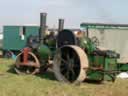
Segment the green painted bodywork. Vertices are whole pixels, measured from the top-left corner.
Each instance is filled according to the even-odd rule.
[[[20,35],[21,33],[21,28],[23,28],[23,26],[4,26],[3,31],[4,38],[3,43],[3,49],[6,50],[16,50],[17,51],[22,49],[26,46],[27,38],[31,35],[38,35],[39,29],[39,27],[37,26],[24,26],[24,40],[22,40]]]
[[[90,54],[94,51],[95,51],[96,47],[93,43],[94,42],[91,42],[90,38],[86,37],[85,37],[81,39],[81,45],[79,45],[83,48],[85,48],[88,50],[86,51],[89,61],[89,67],[90,69],[88,70],[87,74],[89,79],[99,80],[102,79],[107,80],[111,80],[116,77],[115,74],[116,74],[123,71],[128,71],[128,62],[124,63],[118,63],[117,60],[119,58],[111,58],[100,56],[95,56]],[[109,24],[111,25],[107,24],[101,24],[93,23],[95,24],[91,23],[82,23],[80,26],[81,28],[86,30],[87,31],[89,29],[111,29],[126,30],[128,29],[128,25],[121,25],[121,24],[114,26],[116,25]],[[92,67],[96,67],[97,68],[101,67],[103,68],[102,72],[101,70],[97,70],[91,69]],[[86,44],[83,42],[87,42]]]
[[[39,54],[38,54],[40,58],[40,59],[45,60],[46,60],[50,57],[52,53],[48,46],[46,45],[40,45],[37,50]]]
[[[89,69],[87,73],[88,78],[92,80],[111,80],[115,79],[115,75],[117,70],[117,59],[115,58],[110,58],[102,56],[88,56],[89,60]]]
[[[47,47],[48,45],[48,47],[51,51],[51,58],[53,58],[55,54],[56,50],[56,40],[53,35],[53,38],[49,38],[45,39],[45,43],[44,43]],[[47,37],[49,36],[44,36]]]
[[[119,72],[124,71],[128,71],[128,63],[118,63],[118,71],[121,71]]]
[[[88,49],[87,50],[87,54],[89,54],[93,52],[95,49],[96,51],[96,48],[95,43],[94,45],[90,38],[86,37],[82,37],[84,38],[80,38],[80,47]]]
[[[80,47],[84,49],[85,49],[85,51],[88,57],[89,63],[89,68],[87,72],[87,78],[93,80],[111,80],[111,81],[115,79],[117,77],[115,76],[117,69],[117,58],[111,58],[104,56],[96,55],[92,54],[93,52],[93,51],[97,50],[97,48],[93,42],[92,42],[90,38],[86,37],[82,37],[84,38],[81,38]]]

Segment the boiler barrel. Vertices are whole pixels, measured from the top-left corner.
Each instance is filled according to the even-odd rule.
[[[38,49],[39,54],[40,58],[45,60],[49,58],[50,55],[51,57],[51,50],[45,45],[40,45]]]

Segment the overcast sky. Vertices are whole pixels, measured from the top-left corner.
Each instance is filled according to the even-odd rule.
[[[48,26],[53,27],[55,24],[57,28],[57,22],[58,18],[64,18],[65,20],[65,27],[74,27],[79,28],[80,23],[83,22],[94,22],[113,23],[128,23],[128,11],[127,13],[128,7],[128,0],[0,0],[0,31],[2,31],[2,26],[5,25],[13,25],[38,24],[39,26],[39,20],[40,12],[46,12],[48,13],[47,24]]]

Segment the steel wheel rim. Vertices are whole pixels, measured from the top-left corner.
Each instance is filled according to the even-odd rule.
[[[30,66],[28,65],[21,65],[22,61],[21,60],[22,57],[21,57],[23,53],[22,52],[18,54],[16,59],[15,66],[14,70],[15,70],[17,74],[33,74],[31,75],[38,73],[39,72],[40,64],[38,59],[35,54],[34,56],[34,53],[30,52],[28,54],[33,57],[34,60],[27,63],[30,64],[28,63],[34,64]]]
[[[81,82],[86,78],[86,70],[88,67],[88,60],[86,55],[84,51],[79,47],[71,45],[65,45],[67,46],[63,46],[62,48],[58,49],[56,53],[57,53],[54,58],[54,62],[53,67],[54,73],[56,77],[59,81],[66,82],[70,83]],[[69,71],[71,71],[68,73],[66,73],[71,75],[68,75],[69,77],[65,76],[65,75],[62,71],[61,66],[62,62],[65,62],[66,63],[67,61],[63,60],[65,59],[62,54],[62,52],[60,55],[60,50],[61,52],[63,48],[66,48],[66,47],[69,48],[73,49],[72,53],[73,52],[77,55],[79,56],[73,57],[75,61],[76,59],[75,63],[77,62],[76,61],[80,63],[78,67],[78,65],[77,66],[74,64],[73,66],[71,65],[69,65],[69,63],[71,64],[70,62],[72,62],[71,58],[70,61],[68,61],[68,64],[68,65],[65,64],[63,67],[65,66],[68,66],[70,69]],[[75,67],[76,66],[77,70],[77,75],[75,71],[76,71],[76,70],[72,70],[72,68],[75,69],[72,67]],[[74,72],[76,76],[77,77],[70,77],[72,76],[73,76]],[[69,72],[68,71],[66,71],[67,70],[69,69],[66,67],[66,69],[65,69],[65,72]],[[79,61],[76,60],[78,57]],[[64,58],[59,58],[62,56]],[[70,79],[73,78],[75,79]]]

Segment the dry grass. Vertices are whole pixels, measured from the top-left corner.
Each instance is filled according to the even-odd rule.
[[[116,83],[108,82],[106,82],[102,84],[86,83],[87,82],[80,84],[82,85],[77,86],[73,85],[63,84],[53,79],[53,74],[52,76],[45,74],[44,75],[42,74],[38,76],[34,76],[28,75],[20,76],[14,73],[12,73],[11,67],[14,61],[12,60],[4,59],[0,59],[0,96],[127,96],[128,94],[128,80],[124,80],[118,79],[114,82]],[[54,80],[51,80],[52,79]]]

